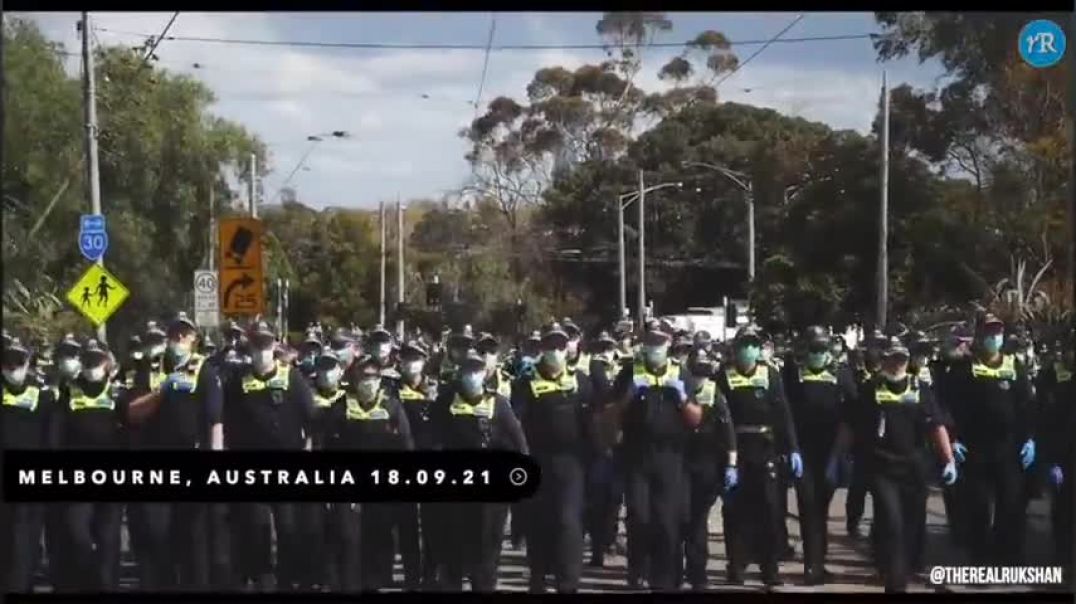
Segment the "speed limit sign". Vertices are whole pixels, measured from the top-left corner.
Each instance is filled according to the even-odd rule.
[[[219,288],[218,277],[215,271],[201,270],[195,272],[194,282],[195,316],[196,323],[202,327],[217,327],[219,322]]]

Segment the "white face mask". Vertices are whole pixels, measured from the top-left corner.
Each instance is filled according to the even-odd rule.
[[[485,357],[485,363],[488,370],[492,370],[496,368],[498,360],[498,354],[486,354]]]
[[[106,375],[106,372],[104,366],[96,366],[98,367],[87,368],[83,370],[82,375],[85,380],[92,383],[98,383],[103,381]]]
[[[542,358],[544,362],[554,368],[559,369],[565,366],[567,358],[567,350],[548,350],[542,352]]]
[[[413,379],[414,378],[421,375],[424,369],[424,361],[420,360],[412,360],[401,364],[401,372],[405,377]]]
[[[2,373],[5,380],[11,385],[16,386],[20,386],[24,383],[28,370],[28,365],[24,365],[13,369],[4,369]]]
[[[79,359],[75,358],[69,358],[61,361],[60,366],[61,374],[65,377],[72,379],[78,375],[81,370],[81,363]]]
[[[271,347],[270,349],[260,350],[253,351],[251,362],[255,370],[261,373],[267,372],[273,367],[275,359],[274,356],[274,351]]]
[[[359,381],[357,385],[356,393],[359,399],[364,402],[368,402],[372,400],[380,388],[380,378],[364,378]]]
[[[144,353],[141,351],[136,351],[131,354],[133,360],[138,361],[142,360],[144,357]]]
[[[577,355],[579,351],[579,340],[575,339],[576,340],[569,340],[567,344],[567,351],[568,355],[573,357]]]

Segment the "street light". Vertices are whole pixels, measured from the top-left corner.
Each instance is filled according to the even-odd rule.
[[[638,304],[639,326],[645,322],[645,197],[647,193],[670,187],[682,188],[683,182],[668,182],[645,187],[643,171],[639,171],[639,190],[619,195],[617,203],[618,229],[618,263],[619,285],[619,313],[624,314],[627,308],[624,210],[635,201],[639,201],[638,221],[639,241],[639,300]]]
[[[351,137],[348,132],[340,130],[336,130],[330,132],[307,136],[306,140],[312,143],[291,172],[279,188],[273,199],[279,198],[283,190],[290,182],[297,172],[304,168],[305,162],[316,147],[327,138],[345,139]]]
[[[705,162],[685,161],[682,163],[686,167],[703,167],[720,173],[736,184],[745,194],[745,199],[748,209],[748,283],[753,283],[755,276],[755,212],[752,183],[749,176],[743,172],[735,171],[720,165]]]

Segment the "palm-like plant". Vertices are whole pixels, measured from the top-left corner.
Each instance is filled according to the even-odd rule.
[[[63,301],[59,296],[54,282],[46,278],[40,286],[31,290],[21,280],[13,279],[3,293],[3,311],[5,322],[17,331],[31,338],[53,338],[64,332],[78,327],[77,318],[65,306]]]

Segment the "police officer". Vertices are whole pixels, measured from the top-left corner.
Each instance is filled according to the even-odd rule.
[[[109,352],[94,340],[89,340],[80,353],[81,371],[77,378],[66,383],[61,389],[58,415],[58,449],[121,449],[124,442],[122,430],[124,411],[122,407],[122,386],[107,379],[113,369]],[[121,504],[97,502],[93,503],[72,503],[64,506],[64,547],[69,548],[69,566],[57,587],[62,591],[111,591],[117,587],[122,509]]]
[[[395,364],[393,356],[393,335],[381,325],[377,324],[366,335],[366,352],[374,357],[383,376],[392,380],[397,380],[399,375],[395,368]]]
[[[147,448],[172,450],[223,449],[223,430],[221,417],[223,405],[222,385],[215,369],[205,363],[207,358],[196,352],[198,333],[196,325],[181,311],[169,325],[163,369],[167,376],[160,387],[131,401],[127,407],[127,420],[134,426],[151,417],[156,420],[144,443]],[[145,503],[148,546],[140,562],[150,569],[144,575],[151,581],[144,587],[150,591],[178,587],[188,590],[204,590],[210,587],[210,507],[203,503]]]
[[[399,368],[401,376],[398,391],[399,398],[407,417],[415,450],[434,450],[436,442],[431,415],[431,408],[438,395],[437,382],[425,375],[425,366],[430,354],[420,342],[412,340],[401,346],[399,354]],[[402,503],[398,506],[401,516],[397,525],[401,554],[404,560],[420,560],[421,574],[420,588],[433,590],[437,581],[437,568],[434,532],[438,521],[436,504],[413,504]],[[413,581],[405,587],[412,589],[416,587]]]
[[[437,401],[431,411],[438,447],[443,450],[507,450],[528,454],[528,448],[521,426],[508,401],[501,396],[484,388],[487,378],[484,359],[474,350],[461,360],[459,376],[452,387],[440,389]],[[443,519],[437,535],[440,568],[438,572],[441,590],[461,592],[464,575],[469,576],[472,592],[493,593],[497,583],[497,568],[502,542],[507,506],[499,503],[450,503],[443,506]]]
[[[1072,564],[1074,546],[1073,539],[1073,482],[1076,478],[1073,465],[1076,454],[1073,436],[1076,432],[1076,381],[1073,377],[1076,366],[1074,362],[1074,334],[1070,331],[1062,341],[1058,342],[1059,354],[1053,362],[1043,368],[1041,393],[1044,420],[1040,432],[1043,445],[1043,462],[1046,467],[1051,494],[1051,518],[1056,562],[1068,568]]]
[[[859,527],[865,511],[865,506],[868,490],[866,477],[863,473],[864,464],[855,463],[859,452],[855,447],[852,452],[853,465],[845,502],[846,512],[846,529],[849,536],[856,539],[861,535]],[[866,338],[863,351],[856,368],[857,385],[860,387],[872,381],[880,366],[881,350],[888,340],[880,329],[873,329]]]
[[[582,330],[569,318],[565,318],[561,323],[563,329],[568,336],[567,351],[567,369],[571,372],[578,370],[589,376],[591,359],[590,354],[584,349],[582,338]]]
[[[892,337],[883,351],[880,373],[863,386],[858,403],[847,406],[835,454],[827,464],[827,475],[835,483],[839,460],[850,440],[862,441],[862,455],[857,461],[864,464],[873,497],[875,516],[874,560],[887,592],[904,592],[916,553],[918,527],[926,513],[927,492],[927,475],[934,473],[923,453],[931,443],[944,466],[942,477],[947,485],[957,480],[957,471],[947,431],[940,421],[931,391],[909,372],[909,351],[898,338]]]
[[[312,382],[316,374],[316,365],[323,348],[323,344],[319,338],[315,330],[308,328],[304,335],[304,339],[299,348],[299,366],[300,370],[305,377]]]
[[[367,451],[408,451],[414,447],[407,416],[396,394],[383,375],[383,359],[372,354],[362,357],[353,364],[348,377],[348,386],[343,405],[338,404],[330,407],[328,448]],[[344,529],[345,573],[361,572],[360,587],[362,591],[377,591],[391,585],[394,554],[393,531],[400,516],[394,503],[362,503],[357,543],[355,530]],[[418,578],[417,560],[405,559],[405,574],[409,585],[417,584]],[[356,559],[361,560],[361,565],[353,566],[347,562]],[[346,527],[354,527],[353,519],[342,524]]]
[[[678,588],[677,565],[674,558],[679,548],[681,526],[683,518],[684,454],[689,432],[683,413],[688,398],[681,368],[669,360],[670,335],[654,325],[644,334],[641,359],[624,366],[614,388],[616,401],[625,406],[622,413],[623,447],[622,453],[626,476],[625,489],[627,506],[628,560],[628,585],[633,588],[649,588],[669,592]]]
[[[137,373],[141,365],[145,355],[145,351],[140,334],[134,334],[128,339],[125,359],[120,368],[120,376],[126,387],[133,387]]]
[[[694,342],[691,336],[686,333],[682,333],[675,338],[670,348],[670,359],[679,365],[687,366],[688,358],[694,347]]]
[[[340,516],[334,507],[347,504],[312,503],[301,505],[303,519],[307,524],[311,550],[305,558],[304,585],[316,591],[319,587],[328,586],[335,590],[343,590],[345,577],[348,573],[341,536],[345,528],[338,523]],[[313,451],[327,449],[331,426],[332,408],[344,404],[343,368],[339,358],[330,347],[325,346],[315,354],[313,366],[309,369],[313,385],[313,396],[316,412],[311,423],[309,446]],[[307,336],[315,336],[316,332],[310,329]]]
[[[546,593],[546,574],[553,573],[557,593],[573,593],[577,591],[582,568],[583,544],[582,524],[585,471],[593,443],[590,402],[591,388],[587,375],[579,369],[570,370],[567,363],[569,335],[558,323],[545,327],[541,343],[541,354],[534,376],[520,378],[512,387],[513,407],[519,416],[531,454],[536,457],[543,470],[543,480],[536,495],[527,502],[525,509],[527,548],[531,593]]]
[[[796,486],[801,533],[804,543],[804,566],[805,580],[808,585],[822,585],[826,579],[825,560],[828,548],[828,526],[829,508],[835,487],[826,478],[826,465],[835,445],[839,426],[847,405],[855,404],[858,394],[854,378],[849,369],[838,364],[831,352],[833,343],[823,327],[815,325],[808,327],[803,336],[805,355],[796,362],[787,364],[784,373],[784,382],[799,442],[802,448],[804,460],[803,478]]]
[[[637,351],[633,336],[633,325],[631,321],[627,319],[623,319],[617,323],[614,329],[614,336],[618,342],[616,350],[616,357],[618,361],[622,361],[626,359],[633,359]]]
[[[475,340],[473,330],[470,325],[464,325],[459,330],[451,332],[447,336],[444,354],[439,363],[438,371],[440,384],[449,385],[455,384],[459,368],[463,361],[475,347]]]
[[[727,403],[723,395],[718,392],[714,379],[715,364],[704,346],[698,346],[691,352],[685,368],[688,372],[687,389],[689,393],[687,408],[697,412],[697,422],[689,438],[685,457],[687,519],[683,531],[683,557],[677,551],[677,561],[684,560],[687,581],[693,591],[705,591],[707,584],[706,566],[709,558],[709,522],[710,511],[721,494],[734,488],[739,479],[736,464],[735,436]]]
[[[739,329],[734,342],[734,358],[717,374],[717,385],[728,401],[736,435],[739,469],[739,486],[723,507],[728,558],[728,582],[742,585],[749,545],[754,543],[764,585],[771,586],[779,584],[778,568],[780,540],[779,523],[784,522],[779,502],[778,460],[782,454],[787,455],[793,477],[802,478],[803,464],[780,376],[774,368],[761,360],[762,339],[756,327],[749,325]],[[759,536],[753,540],[749,537],[753,528]]]
[[[491,334],[483,331],[477,339],[477,352],[485,359],[488,378],[486,387],[511,400],[512,392],[512,377],[500,368],[499,357],[499,341]]]
[[[591,399],[592,419],[594,426],[592,433],[596,442],[587,475],[586,494],[586,515],[585,532],[590,535],[591,545],[590,567],[603,567],[605,555],[613,544],[617,536],[618,516],[623,496],[623,481],[617,468],[614,452],[617,445],[618,427],[616,419],[613,415],[616,407],[608,404],[614,381],[620,370],[615,353],[616,342],[607,331],[603,331],[594,339],[589,374],[592,392]]]
[[[1033,437],[1037,419],[1033,412],[1030,382],[1025,367],[1011,355],[1002,354],[1004,324],[994,316],[988,314],[981,317],[977,325],[974,356],[954,368],[953,391],[951,401],[957,440],[961,445],[966,494],[964,511],[967,515],[971,554],[977,563],[997,562],[1017,565],[1022,557],[1025,518],[1024,473],[1035,461],[1036,445]],[[992,501],[996,510],[991,523],[990,508]]]
[[[46,504],[45,509],[46,532],[45,536],[48,559],[49,574],[52,584],[60,588],[73,574],[71,567],[71,548],[64,542],[67,534],[66,525],[66,504]],[[57,342],[53,353],[54,363],[53,372],[49,375],[48,384],[53,393],[53,397],[58,400],[63,388],[78,377],[81,371],[81,356],[82,345],[72,333],[67,333]],[[57,420],[62,409],[57,405]]]
[[[52,420],[56,410],[54,393],[30,373],[31,351],[15,338],[6,338],[2,354],[2,405],[0,409],[0,447],[7,449],[38,450],[50,448]],[[36,503],[0,503],[0,545],[4,552],[4,585],[6,593],[28,593],[32,591],[34,572],[40,557],[40,546],[44,525],[44,506]]]
[[[315,413],[314,401],[306,381],[298,370],[275,360],[275,335],[267,322],[257,321],[251,327],[248,334],[250,365],[226,385],[223,419],[226,442],[229,448],[237,450],[302,450]],[[237,531],[236,551],[241,576],[245,579],[255,579],[261,589],[269,589],[275,577],[270,555],[269,529],[271,521],[277,537],[277,560],[275,579],[280,588],[288,590],[301,581],[302,557],[306,555],[306,544],[296,504],[291,503],[243,504],[232,509],[237,513],[233,521]]]

